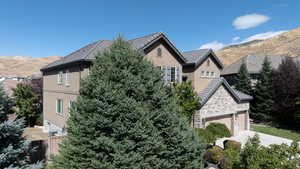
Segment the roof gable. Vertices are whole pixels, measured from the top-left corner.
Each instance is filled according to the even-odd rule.
[[[82,61],[86,61],[90,62],[95,59],[96,54],[103,51],[112,45],[113,41],[111,40],[100,40],[93,43],[89,44],[78,50],[56,61],[49,64],[40,70],[43,71],[60,66],[71,63]],[[160,33],[155,33],[142,37],[134,39],[128,41],[134,48],[145,51],[152,45],[156,42],[160,40],[161,40],[166,44],[167,44],[176,56],[176,60],[177,58],[182,64],[185,63],[185,60],[181,53],[169,39],[163,33],[159,32]]]
[[[207,88],[205,88],[200,94],[199,92],[199,96],[201,99],[201,105],[203,106],[214,94],[217,91],[222,84],[224,87],[231,95],[237,103],[240,103],[244,101],[248,101],[252,100],[252,96],[250,96],[237,90],[233,89],[223,77],[221,77],[216,79],[215,79],[209,84]]]
[[[212,49],[198,49],[200,50],[196,50],[183,52],[183,55],[186,60],[186,64],[184,64],[184,67],[192,67],[196,69],[197,68],[206,60],[210,57],[220,69],[223,69],[223,65],[222,63],[213,51]]]

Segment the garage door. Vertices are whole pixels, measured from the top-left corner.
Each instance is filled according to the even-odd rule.
[[[238,112],[237,116],[237,120],[238,126],[239,131],[243,131],[246,130],[246,124],[247,126],[246,119],[247,121],[246,111],[242,111],[244,112]]]
[[[227,127],[231,132],[232,134],[233,132],[232,119],[232,115],[228,115],[224,116],[220,116],[208,118],[206,118],[206,121],[205,126],[207,126],[211,123],[213,122],[216,123],[221,123],[226,125]]]

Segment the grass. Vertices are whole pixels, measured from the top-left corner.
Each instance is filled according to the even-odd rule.
[[[300,133],[292,130],[282,129],[277,128],[269,126],[264,126],[251,124],[251,130],[254,131],[263,133],[275,136],[277,136],[289,139],[294,140],[298,142],[300,141]]]

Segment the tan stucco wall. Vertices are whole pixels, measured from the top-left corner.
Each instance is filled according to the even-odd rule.
[[[44,106],[43,108],[44,114],[44,119],[45,119],[53,123],[57,126],[61,128],[65,125],[65,123],[69,116],[69,102],[71,101],[75,101],[78,95],[72,94],[63,93],[49,92],[44,92],[44,98],[43,102]],[[63,115],[58,115],[56,112],[56,100],[58,99],[62,99],[63,101]]]
[[[193,72],[194,76],[194,87],[196,92],[200,92],[208,86],[211,81],[215,78],[219,78],[220,76],[220,70],[213,60],[209,57]],[[201,77],[201,72],[204,71],[205,71],[206,74],[206,71],[212,72],[213,70],[214,74],[214,78],[208,77]],[[209,67],[207,64],[207,60],[211,60],[210,61]]]
[[[145,59],[149,60],[150,61],[156,66],[171,66],[182,67],[182,66],[169,51],[163,44],[160,44],[148,53],[145,55]],[[160,48],[161,48],[162,54],[163,55],[159,56],[157,54],[157,49]]]
[[[65,86],[65,74],[63,74],[63,84],[57,84],[58,75],[59,71],[53,71],[45,73],[43,77],[44,83],[43,89],[44,95],[43,97],[44,101],[43,105],[44,121],[49,121],[58,127],[62,128],[65,124],[68,117],[68,108],[70,100],[75,100],[79,94],[80,84],[80,80],[88,76],[89,72],[89,67],[85,65],[80,65],[72,67],[67,67],[61,70],[64,71],[69,70],[68,77],[70,86]],[[158,45],[145,55],[145,58],[152,62],[156,66],[174,66],[182,68],[182,66],[179,62],[169,51],[165,46],[161,44],[156,44]],[[63,103],[64,115],[62,116],[56,114],[56,99],[63,99]],[[161,56],[157,56],[157,48],[161,48],[162,54]]]

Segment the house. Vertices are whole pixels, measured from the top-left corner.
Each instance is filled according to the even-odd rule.
[[[249,105],[248,101],[251,97],[234,90],[227,84],[226,80],[220,77],[220,72],[223,66],[218,57],[214,54],[212,50],[184,52],[179,51],[176,47],[167,37],[164,33],[156,33],[127,41],[135,48],[145,53],[145,59],[150,61],[164,72],[164,79],[166,83],[181,83],[182,79],[192,81],[196,91],[202,96],[204,91],[208,93],[202,101],[203,105],[201,110],[195,114],[195,127],[204,127],[210,122],[225,122],[229,129],[234,133],[234,127],[237,122],[239,111],[245,116],[242,129],[249,129],[248,125],[249,121],[248,114]],[[43,102],[44,132],[49,132],[55,135],[62,135],[66,134],[65,128],[66,122],[69,116],[69,109],[73,102],[79,94],[80,80],[89,75],[89,68],[93,63],[96,54],[108,48],[114,42],[110,40],[100,40],[84,47],[52,63],[41,69],[43,73]],[[224,109],[229,111],[222,111],[214,112],[221,106],[231,106]],[[211,116],[201,116],[202,111]],[[230,123],[226,121],[229,116],[232,119]],[[211,89],[207,90],[211,85],[215,86]],[[245,99],[241,96],[248,97]],[[213,106],[214,103],[219,105]],[[205,71],[204,75],[201,71]],[[218,83],[215,82],[217,79]]]
[[[236,78],[242,63],[245,63],[247,68],[250,75],[252,85],[255,85],[260,71],[265,58],[266,56],[270,62],[273,69],[277,69],[284,59],[285,59],[289,56],[281,55],[268,55],[250,54],[252,55],[247,55],[244,57],[238,60],[232,64],[222,70],[221,75],[221,76],[225,78],[230,85],[234,85],[237,83]],[[300,60],[297,58],[293,58],[293,60],[298,62]]]
[[[221,72],[223,69],[223,65],[214,52],[210,49],[202,49],[198,50],[183,52],[183,55],[187,62],[183,66],[183,75],[185,80],[191,80],[196,92],[198,93],[201,99],[201,106],[200,110],[195,113],[193,120],[193,126],[197,128],[201,128],[206,127],[209,123],[213,122],[217,122],[222,123],[226,125],[233,135],[237,135],[239,131],[249,130],[249,102],[252,98],[252,97],[234,89],[230,86],[224,78],[220,77]]]

